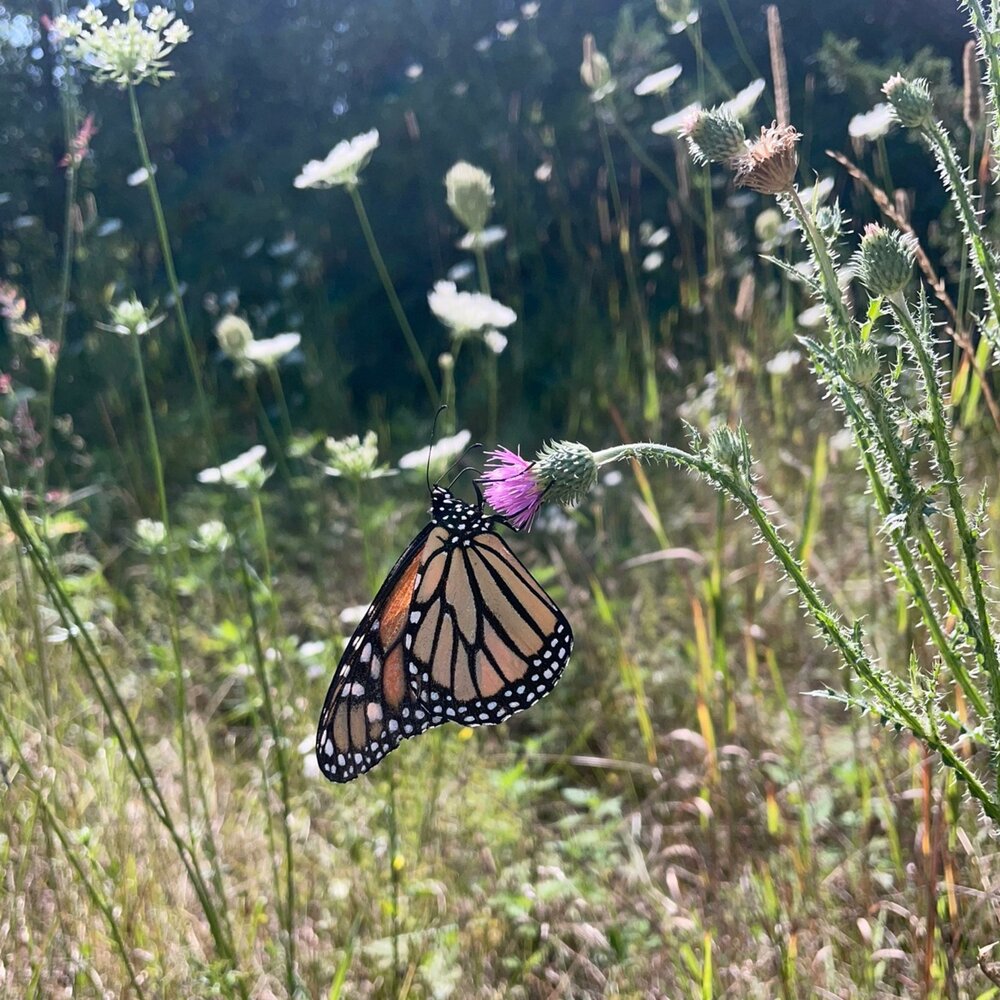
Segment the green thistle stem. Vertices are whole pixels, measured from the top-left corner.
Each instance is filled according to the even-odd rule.
[[[646,462],[668,462],[700,474],[739,503],[753,520],[763,539],[796,587],[804,603],[823,634],[838,651],[851,669],[861,677],[882,702],[915,736],[937,752],[948,767],[954,769],[991,819],[1000,822],[1000,801],[992,797],[961,756],[930,727],[894,692],[864,651],[855,635],[844,628],[805,574],[802,565],[782,539],[751,488],[745,480],[707,458],[665,445],[643,443],[616,447],[594,454],[599,466],[616,460],[631,459]]]

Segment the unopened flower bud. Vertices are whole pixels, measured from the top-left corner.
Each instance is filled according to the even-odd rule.
[[[215,333],[222,352],[230,359],[242,359],[249,345],[253,340],[253,333],[247,322],[243,319],[235,315],[230,314],[223,317],[216,326]]]
[[[682,127],[680,134],[687,139],[692,157],[698,162],[729,162],[747,151],[746,138],[743,126],[735,117],[723,111],[714,110],[699,112]]]
[[[878,378],[881,366],[881,360],[877,351],[870,342],[846,346],[844,354],[844,373],[848,380],[860,388],[870,388]]]
[[[906,285],[911,275],[916,247],[914,236],[889,230],[878,224],[869,224],[865,229],[856,259],[859,278],[872,294],[878,296],[891,296],[901,291]]]
[[[464,161],[459,161],[452,166],[447,173],[445,179],[448,206],[461,223],[471,232],[481,232],[485,227],[494,204],[494,190],[490,176],[486,171]]]
[[[715,429],[710,433],[707,444],[708,455],[713,461],[735,473],[740,479],[749,480],[752,463],[748,441],[742,429],[735,431],[726,425]]]
[[[534,468],[535,475],[546,491],[546,496],[556,502],[567,504],[577,503],[592,489],[597,480],[598,466],[592,451],[584,445],[574,442],[551,442],[539,451]]]
[[[899,74],[894,74],[885,84],[882,89],[892,106],[896,117],[903,126],[911,128],[922,128],[930,125],[933,120],[933,101],[931,97],[927,80],[923,78],[908,80]]]

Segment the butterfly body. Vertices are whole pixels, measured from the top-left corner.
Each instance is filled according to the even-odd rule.
[[[346,782],[371,769],[402,741],[449,721],[471,726],[496,724],[526,708],[553,689],[570,657],[573,639],[569,622],[495,531],[496,519],[437,485],[432,490],[431,519],[397,561],[347,645],[327,695],[319,721],[316,750],[321,771],[331,781]]]

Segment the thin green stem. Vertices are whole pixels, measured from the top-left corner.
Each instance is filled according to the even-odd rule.
[[[191,333],[183,301],[182,291],[177,277],[172,250],[153,165],[149,153],[134,85],[129,84],[127,88],[133,128],[143,167],[146,172],[146,186],[148,190],[166,275],[173,299],[175,314],[195,386],[197,403],[202,421],[209,434],[210,444],[215,441],[211,415],[201,375],[201,366]]]
[[[349,184],[347,189],[353,204],[371,257],[393,312],[418,371],[424,383],[432,409],[437,409],[440,399],[429,368],[421,350],[417,339],[402,307],[376,240],[357,185]]]
[[[652,338],[647,311],[640,292],[634,256],[632,252],[630,227],[621,196],[606,125],[598,109],[596,116],[602,151],[605,163],[618,231],[618,244],[623,263],[633,316],[640,335],[640,345],[644,379],[644,417],[648,425],[654,424],[659,418],[660,409]]]
[[[186,680],[179,634],[175,593],[172,585],[175,579],[170,521],[162,462],[142,355],[140,333],[133,331],[128,337],[130,342],[140,390],[145,432],[158,500],[159,515],[165,531],[164,560],[166,571],[164,583],[167,596],[170,637],[175,669],[175,709],[181,761],[181,788],[189,825],[194,819],[190,787],[188,726],[186,721],[187,701]]]
[[[282,805],[282,825],[285,855],[285,897],[282,913],[285,944],[287,986],[290,997],[296,996],[297,987],[295,933],[295,912],[294,847],[290,820],[292,807],[286,739],[271,695],[271,681],[267,673],[266,659],[260,641],[260,629],[255,621],[252,630],[255,646],[255,658],[259,684],[262,690],[265,718],[272,733],[279,775],[279,787]],[[275,597],[271,572],[268,539],[259,492],[254,489],[250,497],[258,534],[258,543],[265,569],[264,586],[269,599],[272,621],[272,648],[278,651],[279,641],[280,611]],[[252,590],[248,590],[247,599],[251,614],[255,614]]]
[[[489,345],[485,345],[486,351],[486,359],[485,368],[487,388],[487,440],[496,441],[496,436],[498,413],[498,357]],[[480,291],[487,296],[491,296],[491,289],[484,248],[477,242],[474,248],[474,253],[476,260]]]
[[[264,406],[260,394],[255,375],[247,379],[250,389],[250,393],[257,411],[258,420],[269,449],[273,454],[283,479],[288,486],[292,488],[292,479],[290,470],[288,466],[284,448],[276,433]]]

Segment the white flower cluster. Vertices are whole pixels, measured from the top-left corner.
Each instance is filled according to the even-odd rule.
[[[219,484],[241,489],[260,490],[273,470],[262,465],[267,449],[262,445],[256,445],[235,458],[219,466],[205,469],[198,473],[197,480],[204,484]]]
[[[284,332],[270,338],[254,339],[252,330],[244,319],[228,313],[217,324],[215,332],[221,351],[235,364],[237,377],[244,378],[254,375],[259,368],[275,368],[280,361],[298,347],[302,336],[296,332]]]
[[[356,434],[340,439],[330,437],[326,438],[325,445],[329,458],[329,464],[324,469],[327,475],[346,478],[355,481],[376,478],[392,474],[390,470],[378,466],[378,440],[376,432],[368,430],[362,439]]]
[[[438,281],[428,296],[429,305],[435,315],[449,330],[453,338],[460,339],[490,328],[505,328],[511,326],[518,317],[513,310],[487,295],[481,293],[459,292],[453,281]]]
[[[143,21],[136,13],[134,0],[117,0],[127,17],[109,22],[103,10],[91,3],[80,10],[74,19],[63,14],[54,21],[54,32],[62,41],[67,55],[92,72],[97,83],[110,82],[122,88],[149,80],[155,83],[175,75],[167,67],[167,58],[177,46],[187,41],[192,36],[189,27],[173,13],[158,5],[151,8]]]
[[[346,185],[357,186],[359,172],[366,166],[379,143],[379,133],[377,129],[373,129],[368,132],[360,134],[349,140],[343,140],[335,145],[323,160],[312,160],[305,164],[293,183],[296,188],[327,188]]]

